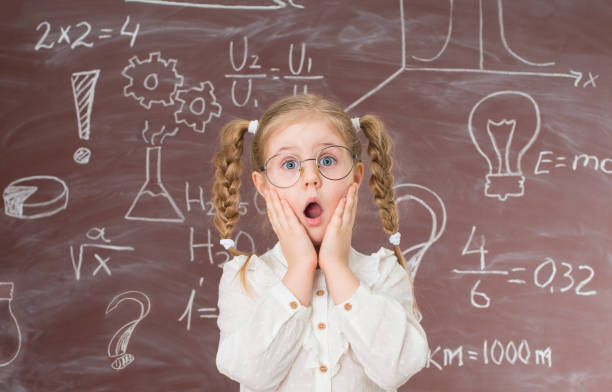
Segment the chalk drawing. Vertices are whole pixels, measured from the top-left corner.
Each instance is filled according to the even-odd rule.
[[[409,201],[415,201],[427,210],[431,217],[431,225],[429,237],[425,242],[413,245],[408,248],[402,250],[402,254],[407,258],[406,262],[412,281],[416,278],[416,274],[420,264],[426,252],[442,235],[446,227],[447,216],[445,206],[441,198],[435,192],[424,186],[416,184],[398,184],[393,187],[396,199],[396,204],[401,208],[401,203]]]
[[[126,66],[121,73],[124,77],[128,79],[128,84],[124,86],[124,97],[131,97],[140,103],[144,107],[150,110],[153,104],[161,104],[168,107],[174,103],[174,97],[179,87],[183,85],[184,77],[178,74],[176,70],[177,60],[173,59],[167,60],[161,57],[161,52],[152,52],[147,59],[140,60],[136,55],[129,60],[129,65]]]
[[[531,77],[558,78],[572,79],[574,87],[582,86],[584,88],[589,86],[596,87],[595,80],[600,76],[589,72],[589,80],[583,79],[584,73],[570,69],[566,72],[521,71],[514,71],[486,68],[483,61],[484,55],[483,32],[482,0],[479,0],[480,19],[479,42],[479,66],[475,68],[449,68],[408,66],[407,61],[405,16],[404,9],[404,0],[399,0],[399,4],[401,32],[401,64],[399,68],[372,89],[361,96],[345,108],[345,111],[349,111],[382,89],[404,72],[460,73]],[[500,25],[500,33],[505,50],[520,61],[528,65],[541,68],[554,65],[554,62],[539,63],[530,61],[520,56],[510,48],[505,35],[503,16],[503,6],[502,1],[498,0],[498,16],[497,21]],[[412,59],[422,62],[432,62],[438,59],[444,51],[452,34],[452,24],[454,8],[453,0],[449,0],[450,4],[449,11],[449,26],[446,39],[438,53],[429,58],[411,56]]]
[[[295,8],[304,8],[304,6],[295,3],[295,0],[258,0],[255,5],[253,1],[241,1],[237,0],[225,1],[221,0],[215,1],[185,0],[181,1],[163,0],[125,0],[125,2],[131,2],[180,7],[187,7],[207,9],[241,10],[275,10],[284,8],[288,5]]]
[[[69,192],[66,182],[55,176],[37,175],[18,179],[10,183],[3,191],[3,198],[5,206],[4,210],[6,215],[16,218],[23,219],[36,219],[54,215],[67,208]]]
[[[91,117],[97,81],[100,73],[99,69],[94,70],[77,72],[72,74],[71,81],[78,126],[78,130],[79,138],[83,140],[89,140],[91,132]],[[89,162],[91,154],[91,150],[85,147],[80,147],[74,154],[73,159],[80,164],[85,164]]]
[[[12,308],[14,282],[0,282],[0,330],[2,333],[0,337],[0,367],[4,367],[9,365],[18,357],[22,343],[22,337],[18,321],[13,313]]]
[[[222,110],[222,106],[218,103],[214,94],[214,85],[209,81],[199,83],[199,87],[194,87],[184,90],[178,90],[175,100],[180,103],[180,106],[174,114],[176,123],[178,124],[182,123],[190,127],[195,131],[200,133],[204,133],[207,124],[211,121],[213,117],[220,117]]]
[[[134,356],[126,352],[131,337],[136,327],[149,313],[151,307],[149,297],[145,294],[139,291],[126,291],[114,297],[107,306],[106,315],[115,310],[121,302],[128,301],[135,301],[140,307],[140,314],[136,319],[124,325],[118,330],[115,333],[108,344],[107,353],[112,362],[110,366],[115,370],[122,370],[134,361]]]
[[[524,195],[524,183],[525,179],[521,167],[521,162],[525,153],[537,138],[540,130],[540,115],[539,108],[535,100],[528,94],[518,91],[499,91],[488,95],[477,102],[470,112],[468,122],[468,128],[471,139],[480,154],[484,157],[489,169],[486,179],[485,195],[504,201],[509,197],[520,197]]]
[[[75,252],[72,244],[70,247],[70,256],[76,280],[80,280],[81,272],[83,264],[85,249],[89,248],[99,250],[122,251],[132,251],[135,249],[130,246],[126,246],[108,245],[112,241],[105,238],[105,229],[95,227],[90,229],[86,235],[89,240],[99,240],[104,243],[83,243],[78,246],[78,256],[75,257]],[[98,263],[98,265],[91,274],[94,276],[102,269],[106,272],[108,276],[112,275],[108,262],[110,261],[110,257],[104,258],[97,253],[94,253],[94,257]]]
[[[147,147],[146,156],[145,181],[137,194],[125,216],[125,219],[132,220],[163,222],[184,222],[184,216],[174,200],[163,184],[161,173],[161,146]]]

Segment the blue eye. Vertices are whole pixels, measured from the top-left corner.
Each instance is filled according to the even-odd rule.
[[[336,159],[330,156],[322,156],[319,161],[319,165],[326,166],[332,166],[336,161]]]
[[[283,162],[281,166],[285,169],[289,170],[293,170],[297,168],[298,167],[298,163],[294,160],[287,160]]]

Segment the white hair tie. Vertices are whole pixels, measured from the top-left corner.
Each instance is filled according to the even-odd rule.
[[[254,134],[257,132],[258,124],[258,120],[253,120],[249,122],[248,128],[248,132]]]
[[[355,117],[350,119],[354,128],[356,132],[359,132],[361,129],[360,121],[359,117]]]
[[[393,245],[399,245],[400,243],[401,234],[400,232],[396,232],[389,237],[389,242]]]
[[[220,243],[226,250],[235,246],[235,242],[230,238],[225,238],[220,240]]]

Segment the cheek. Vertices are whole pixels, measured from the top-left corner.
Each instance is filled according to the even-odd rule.
[[[278,194],[279,194],[279,198],[282,199],[286,200],[290,206],[293,210],[295,214],[299,216],[300,215],[302,206],[300,206],[299,198],[294,195],[290,192],[286,191],[279,191]]]

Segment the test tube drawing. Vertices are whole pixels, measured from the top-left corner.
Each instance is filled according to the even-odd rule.
[[[540,115],[539,108],[535,100],[528,94],[518,91],[499,91],[488,95],[477,102],[470,112],[468,126],[470,136],[479,153],[484,157],[489,169],[486,175],[485,195],[504,201],[509,197],[519,197],[524,195],[524,183],[525,179],[521,167],[521,162],[525,153],[534,142],[540,132]]]
[[[161,146],[147,147],[146,154],[146,167],[145,171],[146,177],[144,182],[128,211],[125,216],[126,219],[135,220],[165,222],[183,222],[185,218],[183,214],[176,204],[174,200],[165,187],[162,181],[161,170]]]
[[[21,347],[22,337],[18,321],[13,313],[11,306],[13,298],[13,292],[14,286],[13,282],[0,282],[0,367],[4,367],[9,365],[18,357]]]
[[[97,81],[101,70],[97,69],[95,70],[85,71],[73,73],[71,77],[71,81],[75,107],[77,117],[79,138],[83,140],[89,140],[91,131],[91,117]],[[91,150],[85,147],[81,147],[75,151],[73,157],[74,161],[80,164],[85,164],[89,162],[91,155]]]

